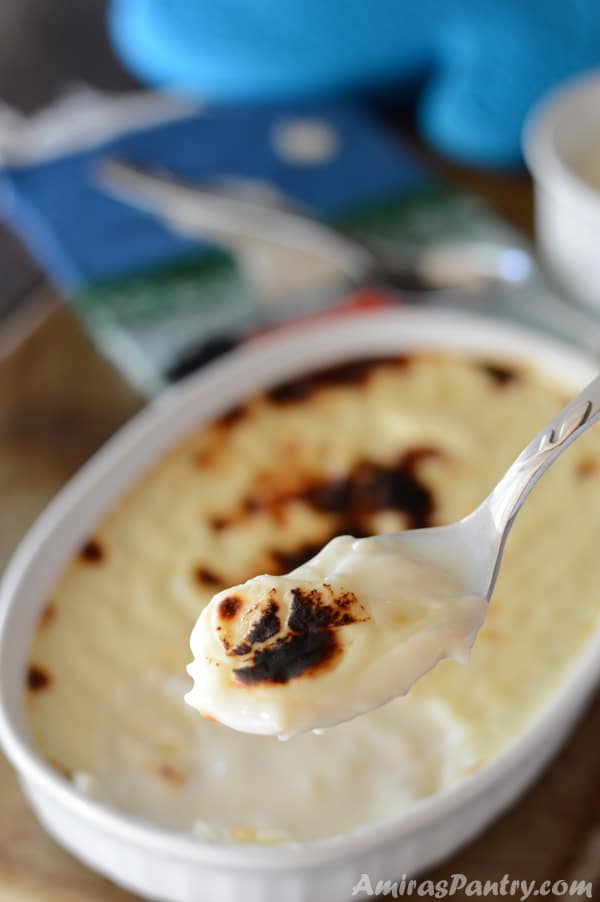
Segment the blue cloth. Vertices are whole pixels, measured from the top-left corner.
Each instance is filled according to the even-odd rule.
[[[203,184],[230,178],[270,184],[295,203],[324,219],[346,215],[367,204],[395,196],[430,180],[428,175],[406,150],[358,106],[324,103],[294,105],[209,109],[186,118],[127,134],[86,150],[43,161],[0,170],[0,212],[19,233],[53,280],[70,292],[115,279],[152,271],[207,252],[207,245],[181,237],[153,216],[109,197],[94,184],[94,168],[101,157],[116,157],[151,168],[163,168],[182,179]],[[290,122],[322,123],[335,138],[335,149],[324,161],[300,165],[281,154],[274,140],[277,127]]]
[[[469,162],[490,165],[514,164],[520,160],[520,129],[531,104],[552,85],[580,71],[600,64],[600,2],[594,0],[370,0],[167,0],[111,0],[110,29],[118,52],[137,74],[155,85],[177,87],[218,101],[322,96],[374,87],[388,88],[424,75],[424,85],[419,99],[418,116],[422,131],[439,150]]]

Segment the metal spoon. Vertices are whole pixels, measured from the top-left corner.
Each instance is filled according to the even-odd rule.
[[[566,448],[600,419],[600,376],[598,376],[545,427],[524,449],[490,494],[476,510],[459,522],[441,527],[407,531],[394,536],[398,543],[426,560],[445,566],[454,571],[460,568],[467,590],[480,597],[490,600],[497,577],[507,536],[515,518],[530,492],[540,478]]]

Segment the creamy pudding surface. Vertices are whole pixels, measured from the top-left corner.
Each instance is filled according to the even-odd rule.
[[[195,684],[185,700],[201,713],[237,730],[258,734],[275,734],[284,740],[311,729],[318,730],[347,721],[406,693],[416,681],[445,657],[465,662],[487,610],[486,599],[469,594],[457,572],[417,557],[399,545],[396,533],[358,539],[351,536],[336,536],[305,564],[282,576],[264,574],[218,593],[201,613],[190,638],[194,659],[187,669]]]
[[[358,537],[454,522],[476,508],[529,439],[571,395],[523,366],[453,355],[422,353],[399,358],[353,362],[282,384],[189,433],[136,483],[101,521],[50,591],[33,639],[27,676],[28,711],[33,740],[48,761],[83,791],[132,814],[210,839],[271,842],[312,838],[344,832],[398,811],[471,775],[527,727],[597,627],[600,616],[600,431],[593,428],[568,451],[536,488],[511,532],[494,596],[466,666],[448,659],[419,679],[407,696],[319,734],[305,733],[280,743],[275,737],[240,734],[201,716],[182,701],[193,685],[186,673],[191,629],[213,595],[261,573],[284,574],[301,566],[337,535]],[[345,631],[368,624],[360,602],[344,602],[352,622],[336,623],[336,641],[346,647]],[[308,712],[316,694],[306,673],[302,698]],[[405,610],[407,634],[420,623]],[[228,640],[240,644],[233,624]]]

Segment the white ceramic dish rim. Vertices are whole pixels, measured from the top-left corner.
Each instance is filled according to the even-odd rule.
[[[2,668],[9,646],[21,584],[51,536],[99,483],[118,470],[119,464],[163,428],[163,438],[136,468],[137,476],[194,424],[209,419],[255,391],[328,363],[413,350],[459,351],[530,364],[564,387],[579,388],[595,375],[598,365],[584,353],[533,331],[458,312],[430,310],[397,310],[378,313],[367,312],[295,327],[284,334],[268,335],[215,362],[150,404],[112,438],[56,496],[20,545],[6,571],[0,589],[0,741],[23,781],[39,788],[61,806],[126,843],[197,864],[225,865],[231,870],[276,871],[326,865],[364,850],[387,845],[426,827],[451,810],[459,811],[525,761],[564,712],[572,709],[600,678],[600,630],[592,637],[526,730],[479,772],[443,792],[420,801],[398,815],[344,834],[306,842],[269,846],[212,843],[141,821],[81,794],[42,759],[28,739],[14,707],[22,706],[22,689],[12,691]],[[200,394],[222,393],[218,404],[205,403],[202,417],[188,418],[184,427],[164,441],[165,427]],[[249,393],[246,385],[230,390],[236,375],[247,376],[249,368],[264,365],[262,376],[254,379]],[[100,508],[107,509],[126,487],[122,480],[107,495]],[[100,515],[97,510],[79,530],[79,541]],[[37,612],[41,599],[30,606]]]
[[[532,110],[527,117],[523,128],[522,143],[525,160],[534,177],[549,194],[561,197],[570,204],[577,205],[579,213],[597,222],[600,217],[600,192],[589,185],[567,164],[556,148],[555,135],[577,103],[600,106],[600,69],[595,69],[567,81],[544,97]]]

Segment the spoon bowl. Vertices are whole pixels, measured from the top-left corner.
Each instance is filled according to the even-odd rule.
[[[444,526],[410,530],[395,534],[393,538],[399,554],[407,554],[444,571],[458,574],[466,594],[484,598],[489,601],[493,588],[502,538],[490,517],[490,513],[485,503],[462,520]]]

